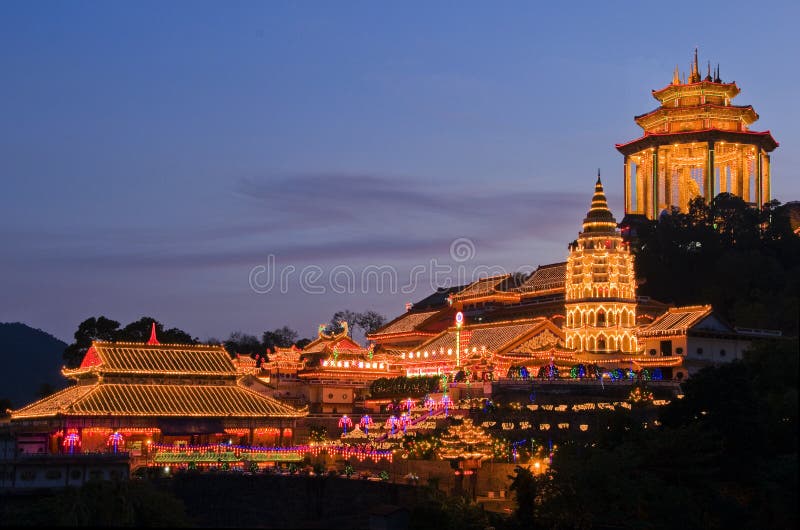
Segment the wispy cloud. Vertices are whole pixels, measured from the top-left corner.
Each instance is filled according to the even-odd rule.
[[[214,223],[198,223],[196,228],[174,227],[161,230],[131,227],[121,227],[67,234],[53,228],[37,234],[0,230],[0,241],[11,242],[25,251],[19,257],[44,256],[65,264],[93,264],[100,267],[140,267],[195,268],[252,266],[271,253],[286,262],[347,263],[351,265],[398,260],[423,260],[447,255],[451,240],[467,236],[479,246],[482,261],[492,262],[492,251],[535,253],[535,241],[565,243],[573,236],[588,205],[589,193],[541,192],[526,184],[498,187],[489,179],[483,184],[468,183],[461,186],[441,185],[434,179],[358,174],[319,173],[300,175],[271,175],[237,180],[231,191],[236,215]]]

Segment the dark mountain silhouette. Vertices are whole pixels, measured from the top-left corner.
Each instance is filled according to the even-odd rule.
[[[62,354],[67,345],[60,340],[45,332],[22,323],[0,323],[0,359],[2,366],[0,373],[0,400],[7,399],[11,401],[13,407],[18,408],[42,397],[43,392],[49,393],[66,386],[69,382],[61,376],[60,370],[63,364]]]

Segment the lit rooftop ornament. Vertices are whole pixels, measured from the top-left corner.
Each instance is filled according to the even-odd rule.
[[[146,344],[151,345],[158,345],[161,343],[157,340],[156,331],[156,324],[157,323],[153,322],[151,328],[151,334]]]

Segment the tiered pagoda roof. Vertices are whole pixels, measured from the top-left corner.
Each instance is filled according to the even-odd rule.
[[[583,221],[583,227],[581,236],[596,235],[618,235],[617,223],[609,207],[599,173],[599,171],[589,211]]]
[[[732,143],[756,144],[769,153],[779,145],[768,131],[750,131],[748,127],[759,118],[751,105],[741,106],[731,104],[731,100],[739,94],[740,90],[735,82],[722,82],[717,68],[713,76],[709,64],[707,77],[700,76],[696,50],[688,79],[681,80],[676,68],[672,83],[661,89],[652,91],[653,96],[661,105],[652,111],[635,117],[635,121],[644,130],[644,135],[636,140],[615,145],[620,152],[627,155],[649,148],[667,144],[710,141],[726,141]]]

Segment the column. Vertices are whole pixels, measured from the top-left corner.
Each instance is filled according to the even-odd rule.
[[[651,203],[650,205],[651,213],[648,217],[655,219],[658,215],[658,205],[659,177],[658,173],[659,165],[658,161],[659,157],[658,147],[652,151],[652,164]]]
[[[678,176],[678,205],[682,212],[686,213],[688,204],[688,187],[689,185],[688,181],[691,177],[691,170],[689,166],[684,165],[677,168]]]
[[[739,177],[741,185],[740,190],[740,195],[746,203],[752,202],[750,197],[749,174],[749,168],[748,159],[746,151],[746,146],[743,145],[740,150],[739,158],[740,166],[740,173]]]
[[[711,203],[715,195],[715,189],[714,185],[715,181],[715,172],[714,149],[714,141],[708,141],[707,158],[705,181],[705,196],[707,203]]]
[[[763,188],[764,192],[763,199],[765,203],[771,201],[771,162],[770,155],[764,152],[764,179]]]
[[[671,163],[671,149],[667,148],[664,152],[663,160],[664,174],[663,172],[664,186],[664,195],[662,198],[663,202],[666,206],[667,210],[669,210],[672,203],[672,170],[670,165]]]
[[[624,157],[624,164],[623,168],[624,178],[624,209],[626,214],[631,213],[630,192],[630,162],[629,158],[626,154]]]
[[[641,152],[643,153],[640,158],[642,164],[637,164],[636,173],[636,177],[637,187],[636,191],[637,195],[636,211],[641,214],[646,215],[647,205],[647,182],[646,178],[648,161],[646,152]]]
[[[763,164],[762,157],[763,159],[763,154],[760,147],[756,155],[756,206],[759,210],[764,203],[763,199],[762,178]]]

